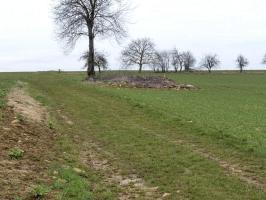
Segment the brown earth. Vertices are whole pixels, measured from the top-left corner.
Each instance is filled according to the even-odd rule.
[[[20,89],[17,88],[12,90],[8,97],[8,107],[1,111],[4,113],[0,122],[0,200],[13,200],[16,198],[26,200],[34,199],[29,195],[33,187],[39,184],[45,184],[50,185],[52,181],[48,174],[48,168],[54,158],[52,153],[53,149],[53,142],[56,136],[54,132],[47,127],[44,123],[35,123],[43,121],[46,114],[39,104]],[[11,160],[7,153],[13,148],[18,148],[24,151],[24,154],[22,158],[18,160]],[[54,199],[53,194],[49,194],[43,199]],[[23,115],[23,118],[17,116],[19,114]]]
[[[28,95],[26,93],[22,88],[16,87],[12,89],[8,95],[7,99],[8,99],[7,105],[13,109],[16,113],[20,114],[24,117],[28,119],[30,121],[38,122],[39,123],[44,122],[47,118],[47,112],[45,108],[40,105],[37,101]]]
[[[104,77],[99,80],[95,81],[106,83],[111,86],[115,87],[119,87],[124,88],[122,87],[129,88],[146,88],[165,89],[186,90],[191,90],[198,89],[198,88],[192,85],[188,84],[177,84],[176,82],[165,77],[157,76],[114,76],[112,77]]]

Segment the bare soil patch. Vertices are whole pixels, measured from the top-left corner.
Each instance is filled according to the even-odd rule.
[[[13,109],[16,113],[20,114],[24,117],[30,121],[38,122],[39,123],[44,122],[47,118],[47,112],[45,108],[40,105],[37,101],[28,95],[26,93],[22,88],[16,87],[12,89],[8,95],[7,99],[8,99],[7,105]]]
[[[12,90],[8,97],[8,106],[3,111],[3,116],[0,122],[0,199],[13,200],[17,198],[24,200],[28,200],[33,199],[30,194],[33,187],[39,184],[45,184],[50,185],[52,181],[48,174],[48,167],[50,166],[51,162],[55,158],[52,153],[54,148],[53,143],[56,137],[55,133],[42,123],[35,123],[38,122],[42,122],[45,118],[47,114],[44,109],[33,99],[30,97],[21,89],[16,88]],[[18,148],[24,151],[23,157],[17,160],[10,158],[8,154],[10,149]],[[44,198],[45,199],[49,200],[55,198],[51,193]],[[22,114],[25,118],[18,118],[18,114]]]
[[[3,123],[0,127],[0,195],[0,199],[10,200],[14,200],[15,197],[19,197],[22,199],[32,199],[29,194],[33,186],[40,183],[50,185],[51,181],[52,181],[48,175],[48,167],[53,159],[50,153],[53,148],[53,142],[55,139],[55,134],[49,129],[41,124],[26,122],[22,122],[17,119],[13,109],[7,108],[4,113]],[[21,149],[25,152],[23,157],[18,160],[13,160],[9,158],[8,153],[11,148],[17,148]],[[44,199],[54,199],[51,194]]]
[[[145,88],[164,89],[187,90],[193,90],[198,89],[196,86],[188,84],[178,84],[174,81],[165,77],[157,76],[115,76],[111,77],[104,77],[98,80],[95,81],[98,82],[102,82],[109,85],[113,87],[130,88]]]

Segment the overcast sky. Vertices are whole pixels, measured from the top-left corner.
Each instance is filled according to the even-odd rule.
[[[131,11],[131,24],[128,25],[129,37],[117,45],[114,40],[97,41],[96,45],[97,49],[103,51],[107,54],[110,61],[110,67],[113,69],[119,69],[121,65],[119,61],[119,54],[122,46],[126,45],[130,39],[141,37],[150,37],[156,43],[158,50],[166,50],[176,47],[181,50],[190,50],[194,53],[198,61],[204,55],[208,53],[217,53],[222,61],[220,69],[234,69],[237,55],[241,53],[248,57],[250,61],[249,69],[261,69],[266,66],[261,65],[261,61],[264,54],[266,54],[266,0],[166,0],[162,1],[158,0],[131,0],[131,4],[136,8]],[[86,40],[80,41],[74,50],[65,55],[63,45],[57,41],[54,32],[55,28],[52,17],[52,8],[53,0],[13,0],[1,2],[0,13],[0,71],[28,71],[51,70],[60,68],[64,70],[81,70],[82,64],[79,60],[80,54],[85,50],[88,45]]]

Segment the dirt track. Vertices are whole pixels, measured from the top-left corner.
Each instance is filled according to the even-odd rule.
[[[16,88],[16,89],[11,92],[9,96],[9,106],[4,110],[4,114],[0,128],[0,199],[7,200],[13,200],[17,197],[24,199],[32,199],[29,195],[31,188],[37,184],[41,183],[45,183],[49,184],[51,181],[48,175],[48,168],[53,158],[51,153],[53,148],[53,142],[55,139],[55,133],[51,130],[43,123],[36,123],[36,121],[43,120],[42,114],[45,114],[40,111],[40,106],[24,92]],[[25,152],[23,158],[18,160],[11,160],[8,155],[9,150],[15,147],[21,149]],[[44,199],[53,199],[52,194],[50,194]],[[18,117],[18,113],[24,116],[22,117]],[[14,96],[14,91],[18,93]],[[10,103],[14,101],[14,105]],[[26,112],[27,108],[30,112]],[[39,113],[39,115],[33,114],[35,113]],[[32,103],[30,105],[28,100]],[[37,111],[33,109],[38,108]],[[35,121],[31,118],[34,117]],[[31,109],[28,109],[29,105]]]

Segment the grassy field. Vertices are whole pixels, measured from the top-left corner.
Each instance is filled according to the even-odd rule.
[[[167,74],[168,77],[179,83],[187,83],[197,85],[201,90],[191,91],[177,91],[169,90],[125,89],[91,85],[81,81],[85,74],[77,73],[9,73],[0,75],[0,95],[4,96],[7,89],[18,80],[28,83],[28,90],[33,97],[48,107],[57,131],[61,133],[56,145],[59,153],[64,152],[64,164],[76,166],[86,169],[87,175],[80,177],[66,170],[59,173],[62,179],[74,179],[67,189],[63,187],[59,190],[62,199],[118,199],[120,188],[114,184],[106,183],[104,171],[96,170],[91,166],[86,166],[79,155],[88,150],[88,145],[95,143],[101,151],[98,152],[103,159],[107,159],[115,169],[119,169],[123,175],[136,174],[150,187],[159,187],[156,195],[161,196],[165,195],[165,199],[204,199],[208,200],[219,199],[248,199],[266,200],[266,74],[255,73],[251,74],[226,73],[204,74]],[[74,124],[69,126],[60,116],[62,112]],[[51,166],[59,168],[63,161],[57,161]]]

